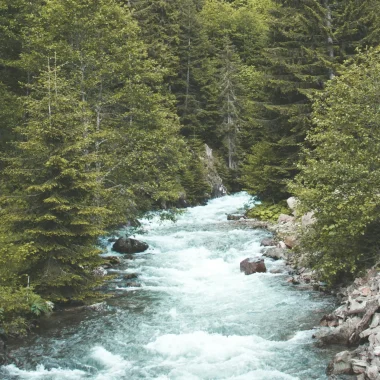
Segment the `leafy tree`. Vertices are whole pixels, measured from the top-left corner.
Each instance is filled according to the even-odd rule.
[[[307,252],[314,252],[309,255],[310,264],[331,282],[339,280],[340,276],[355,273],[378,260],[379,248],[376,241],[380,228],[379,210],[380,204],[378,190],[380,183],[380,166],[378,156],[380,146],[379,109],[378,104],[380,64],[379,63],[380,51],[376,49],[360,54],[355,61],[350,63],[339,77],[328,83],[325,90],[314,98],[313,119],[315,126],[308,135],[308,141],[312,147],[305,150],[305,162],[299,167],[301,171],[290,188],[301,199],[302,211],[315,211],[316,223],[306,231],[303,241],[303,245]]]

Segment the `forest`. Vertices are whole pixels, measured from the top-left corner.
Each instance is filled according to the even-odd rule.
[[[292,194],[300,200],[300,212],[314,211],[316,223],[303,232],[301,247],[307,254],[309,265],[332,285],[379,262],[380,201],[380,1],[371,0],[1,0],[0,9],[0,333],[21,334],[28,329],[28,320],[49,311],[53,305],[76,301],[89,302],[100,297],[96,290],[105,279],[96,276],[94,270],[101,262],[98,240],[128,220],[133,220],[150,210],[167,208],[169,217],[182,193],[193,206],[202,202],[209,190],[201,157],[205,144],[212,148],[216,157],[219,173],[230,192],[246,190],[265,204],[280,204]]]

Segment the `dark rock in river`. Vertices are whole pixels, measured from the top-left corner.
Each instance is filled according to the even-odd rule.
[[[117,265],[121,263],[121,261],[119,257],[115,256],[106,256],[108,257],[104,257],[104,264],[102,264],[102,267],[106,269],[110,268],[114,265]]]
[[[248,275],[256,273],[265,273],[266,271],[266,267],[263,259],[261,259],[247,258],[240,263],[240,271],[244,272],[247,276]]]
[[[234,221],[242,219],[246,219],[247,218],[243,215],[236,215],[228,214],[227,216],[227,220],[234,220]]]
[[[141,242],[137,240],[129,238],[125,238],[121,237],[113,244],[112,249],[113,250],[119,253],[128,253],[126,254],[138,253],[146,251],[149,247],[145,242]]]
[[[266,247],[271,246],[276,246],[276,241],[275,243],[274,239],[269,238],[265,238],[261,241],[260,246],[262,246]]]
[[[134,279],[138,277],[138,274],[134,273],[129,273],[127,274],[123,274],[122,278],[125,280],[127,280]]]

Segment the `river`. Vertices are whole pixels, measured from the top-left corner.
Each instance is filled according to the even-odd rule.
[[[248,194],[241,193],[210,201],[207,206],[189,208],[175,223],[156,219],[141,221],[146,233],[135,236],[151,245],[146,254],[137,254],[136,260],[127,260],[120,269],[123,273],[138,272],[141,288],[127,288],[117,279],[109,285],[117,291],[117,297],[108,301],[104,310],[95,312],[66,312],[46,318],[41,323],[40,332],[10,348],[20,364],[1,367],[0,379],[31,379],[56,380],[69,379],[120,380],[124,379],[189,380],[221,379],[238,380],[294,380],[327,379],[325,368],[333,352],[316,348],[313,343],[312,335],[320,317],[333,308],[333,299],[316,292],[300,289],[285,282],[286,273],[275,274],[267,273],[246,276],[239,271],[239,262],[247,257],[260,256],[260,240],[268,235],[265,231],[248,229],[235,222],[226,222],[226,214],[235,212],[249,201]],[[267,268],[283,268],[283,263],[265,259]]]

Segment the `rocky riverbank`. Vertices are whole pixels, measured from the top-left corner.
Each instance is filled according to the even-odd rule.
[[[323,316],[320,322],[321,328],[315,336],[316,344],[321,346],[332,345],[346,345],[347,349],[337,354],[329,364],[326,373],[330,380],[337,379],[380,380],[380,272],[375,269],[370,269],[364,277],[358,278],[348,287],[332,290],[337,297],[337,302],[341,305],[330,314]],[[291,215],[282,214],[278,219],[277,223],[265,222],[253,219],[248,219],[244,216],[229,216],[228,219],[252,228],[262,228],[272,232],[274,238],[267,238],[262,241],[264,255],[273,259],[283,259],[289,267],[290,276],[287,281],[296,285],[309,286],[315,290],[326,291],[326,284],[320,281],[316,273],[302,265],[302,253],[295,255],[293,250],[298,244],[300,231],[313,223],[313,214],[311,213],[296,218],[295,212],[296,202],[295,198],[289,198],[288,203]]]

